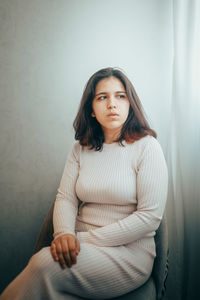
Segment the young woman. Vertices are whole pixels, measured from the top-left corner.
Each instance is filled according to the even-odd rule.
[[[79,110],[74,123],[76,142],[68,156],[55,203],[53,219],[54,225],[54,239],[50,247],[45,247],[31,258],[26,268],[7,288],[2,295],[2,300],[49,299],[53,300],[86,298],[87,299],[108,299],[122,295],[142,285],[150,276],[155,256],[155,247],[154,236],[162,218],[166,202],[168,178],[165,159],[160,145],[156,139],[156,134],[149,126],[142,111],[142,107],[137,95],[130,81],[120,70],[113,68],[106,68],[97,72],[89,79],[83,94]]]

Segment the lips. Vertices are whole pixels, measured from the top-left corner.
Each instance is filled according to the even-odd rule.
[[[119,116],[119,114],[115,113],[110,113],[106,116],[111,117]]]

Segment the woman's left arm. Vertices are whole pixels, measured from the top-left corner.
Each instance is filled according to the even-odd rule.
[[[137,199],[138,201],[137,210],[127,217],[114,223],[102,227],[97,229],[93,229],[86,232],[81,232],[77,235],[80,241],[95,244],[99,246],[117,246],[133,242],[146,236],[153,236],[161,221],[165,207],[167,197],[168,183],[168,172],[164,156],[160,145],[155,138],[151,138],[147,144],[138,162],[137,169]]]

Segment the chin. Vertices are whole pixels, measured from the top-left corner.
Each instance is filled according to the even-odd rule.
[[[110,125],[105,127],[106,129],[111,130],[121,130],[121,129],[123,125],[119,124],[121,125],[115,124],[110,124]]]

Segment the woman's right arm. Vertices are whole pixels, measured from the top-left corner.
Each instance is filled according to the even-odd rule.
[[[80,250],[80,245],[78,240],[75,235],[75,223],[77,214],[78,206],[78,200],[76,196],[75,189],[76,182],[78,177],[79,169],[79,151],[80,147],[77,142],[68,156],[56,198],[53,214],[54,240],[51,245],[51,253],[55,261],[59,261],[62,267],[70,266],[74,263],[76,263],[76,257]]]

